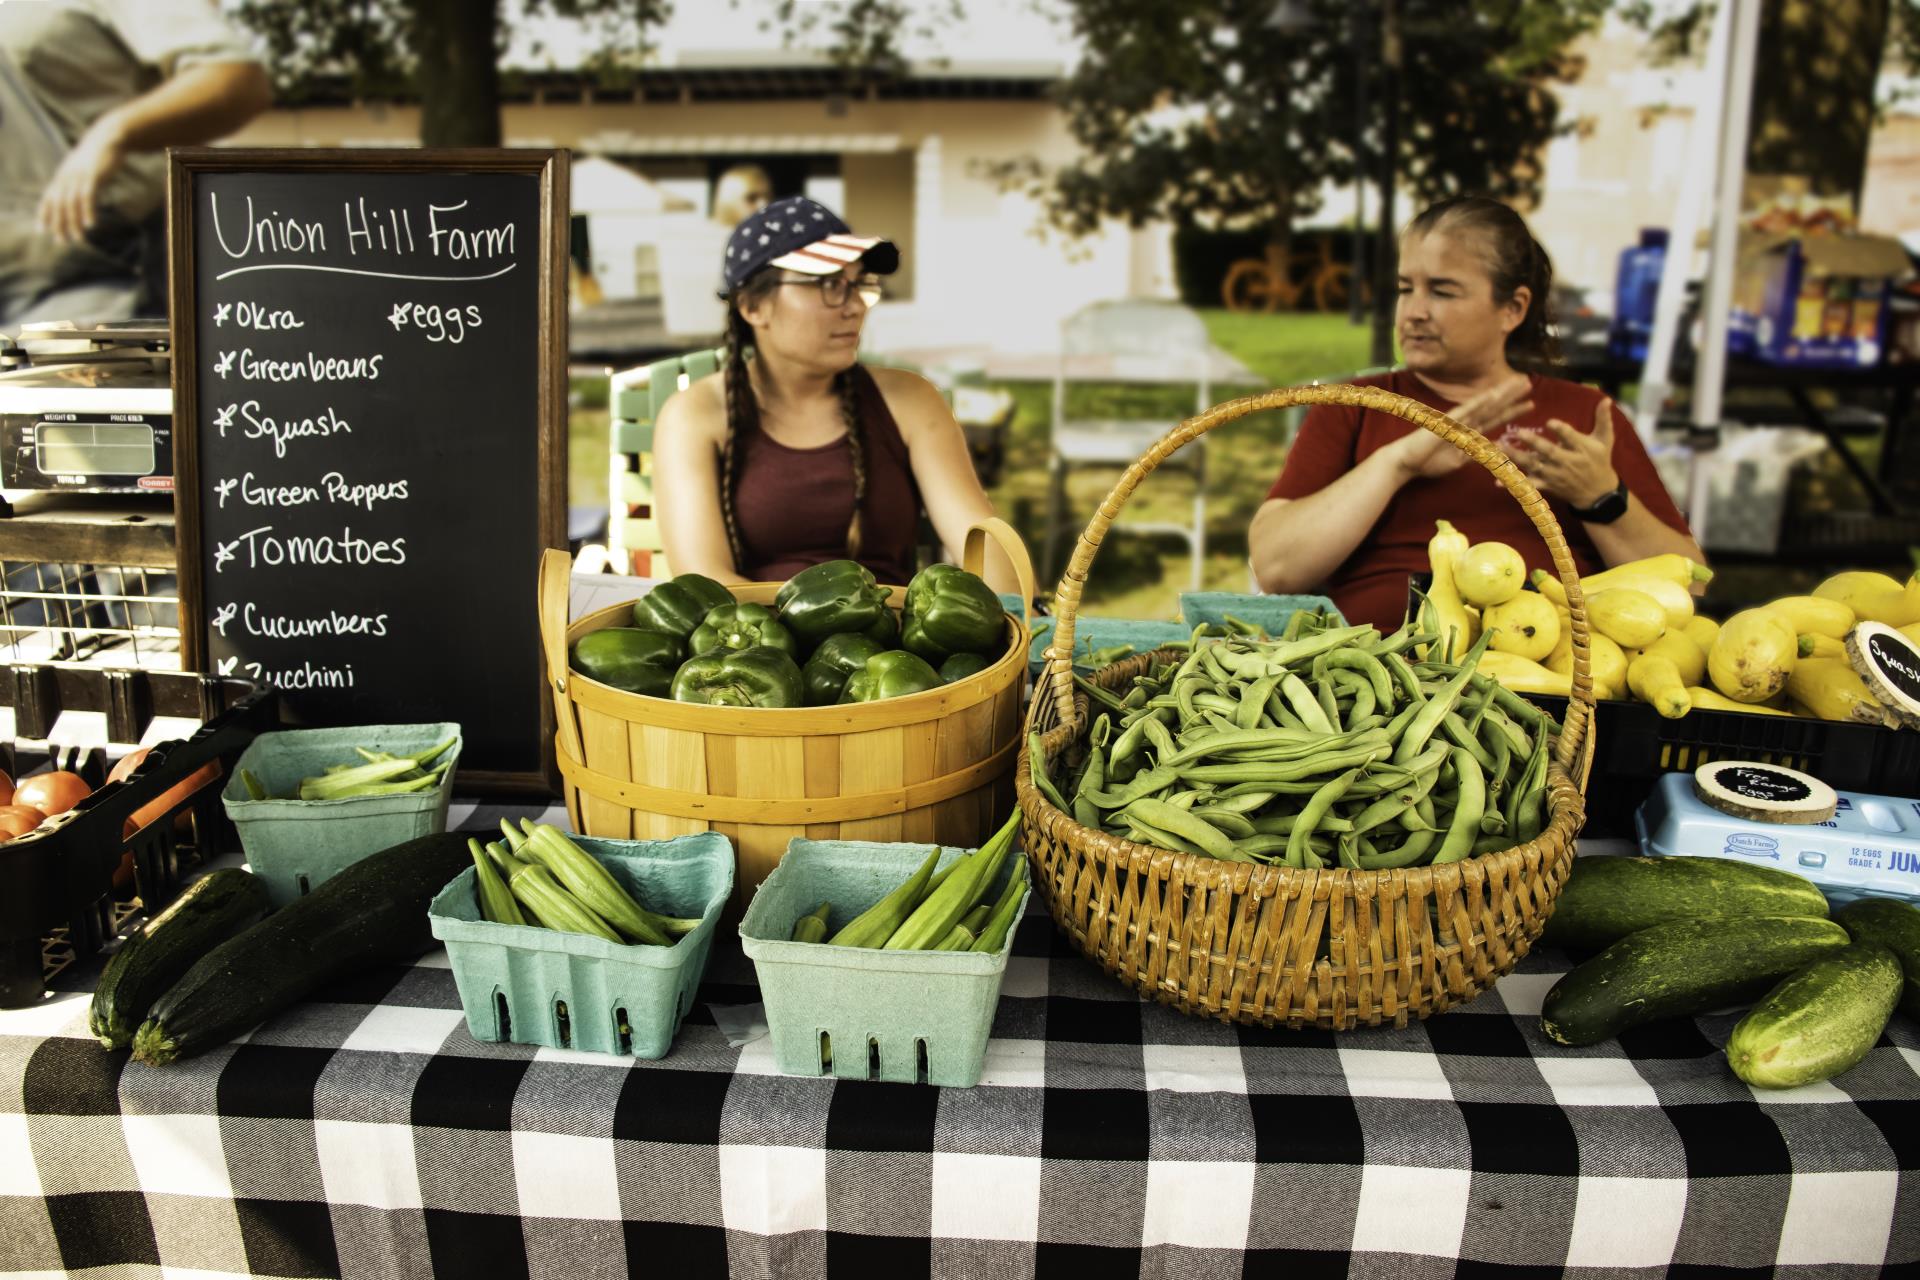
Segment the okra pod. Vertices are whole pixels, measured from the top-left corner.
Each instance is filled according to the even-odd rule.
[[[1016,809],[1003,826],[980,848],[967,856],[964,866],[908,916],[883,945],[885,950],[924,950],[935,946],[968,910],[997,872],[1012,844],[1020,819],[1020,811]]]
[[[526,921],[505,882],[477,839],[469,837],[468,845],[475,864],[477,900],[484,918],[493,923],[513,925],[525,925]]]
[[[998,952],[1003,945],[1016,919],[1019,905],[1026,888],[1027,875],[1025,859],[1017,859],[1010,873],[1007,885],[989,915],[988,922],[980,932],[971,949],[977,952]]]
[[[828,940],[829,945],[853,946],[878,948],[894,933],[920,898],[921,892],[931,877],[940,852],[937,847],[931,850],[919,868],[906,881],[850,922]]]
[[[672,940],[654,914],[644,909],[597,859],[552,827],[538,824],[530,835],[524,851],[545,865],[575,897],[631,940],[654,945],[672,945]]]
[[[828,916],[830,912],[830,903],[823,901],[814,911],[803,916],[795,923],[790,935],[790,940],[798,942],[813,943],[823,942],[826,936]]]
[[[598,937],[617,944],[623,942],[610,925],[563,888],[543,864],[522,862],[509,879],[508,885],[514,897],[529,910],[540,924],[556,931],[578,933]]]

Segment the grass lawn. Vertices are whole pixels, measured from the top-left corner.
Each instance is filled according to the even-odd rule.
[[[1168,469],[1149,478],[1129,502],[1121,523],[1103,542],[1083,604],[1090,615],[1144,618],[1178,617],[1178,593],[1189,586],[1190,563],[1181,540],[1127,534],[1127,519],[1190,521],[1194,489],[1190,473]],[[1247,590],[1246,528],[1285,457],[1277,414],[1244,419],[1207,437],[1207,553],[1202,575],[1207,589]],[[1340,315],[1290,314],[1253,317],[1214,310],[1201,312],[1216,343],[1276,387],[1356,370],[1366,363],[1369,333]],[[996,508],[1026,539],[1038,565],[1044,538],[1051,383],[1010,383],[1016,405],[1002,481],[991,493]],[[572,506],[605,507],[608,500],[608,419],[604,385],[581,379],[573,385],[569,446],[569,501]],[[1195,389],[1078,386],[1070,406],[1071,412],[1164,419],[1169,426],[1195,409]],[[1070,479],[1067,523],[1059,544],[1062,568],[1078,534],[1120,473],[1078,472]],[[1233,387],[1213,390],[1215,402],[1261,388]]]

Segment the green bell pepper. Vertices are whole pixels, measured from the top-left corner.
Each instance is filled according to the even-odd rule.
[[[955,653],[946,659],[940,666],[938,671],[943,683],[952,683],[973,676],[993,665],[994,659],[974,653]]]
[[[849,679],[864,668],[869,659],[887,651],[887,647],[860,633],[842,633],[827,638],[806,662],[803,668],[807,704],[815,706],[832,705],[838,701]]]
[[[675,672],[686,654],[680,639],[660,632],[633,628],[606,628],[585,634],[574,646],[570,666],[585,677],[628,692],[666,698]]]
[[[882,650],[899,648],[901,632],[898,614],[891,606],[883,608],[878,621],[858,633],[878,644]]]
[[[868,659],[864,667],[850,677],[839,699],[840,703],[868,702],[903,696],[941,687],[939,673],[919,656],[903,650],[893,650],[880,653]]]
[[[963,652],[997,656],[1006,646],[1005,610],[997,596],[980,577],[951,564],[933,564],[916,575],[907,589],[902,632],[903,647],[934,663],[943,663],[950,655]]]
[[[671,689],[674,700],[731,707],[790,708],[804,704],[804,686],[800,669],[788,653],[764,645],[737,651],[719,650],[686,661],[674,677]]]
[[[670,634],[685,642],[712,609],[734,603],[734,597],[725,587],[711,579],[697,573],[685,573],[658,584],[633,604],[634,627]]]
[[[878,585],[873,573],[853,560],[836,560],[814,565],[791,577],[778,591],[775,602],[781,620],[803,644],[812,647],[835,633],[863,632],[877,624],[884,625],[884,615],[888,614],[889,589]]]
[[[798,658],[797,645],[791,632],[780,623],[774,611],[766,606],[752,603],[730,603],[712,609],[689,637],[688,650],[691,655],[700,656],[718,649],[743,650],[758,645],[774,648]]]

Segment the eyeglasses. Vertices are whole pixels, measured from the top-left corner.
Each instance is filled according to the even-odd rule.
[[[783,285],[814,288],[818,289],[823,303],[830,308],[839,308],[847,302],[850,290],[856,291],[866,307],[873,307],[881,301],[884,295],[882,282],[876,277],[865,277],[855,281],[840,273],[834,275],[801,279],[782,279],[779,283]]]

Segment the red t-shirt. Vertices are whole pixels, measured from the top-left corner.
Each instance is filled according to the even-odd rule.
[[[1396,493],[1367,537],[1335,573],[1325,589],[1351,623],[1372,623],[1385,631],[1397,628],[1405,616],[1408,574],[1430,570],[1427,546],[1440,519],[1448,520],[1474,543],[1493,539],[1514,546],[1531,569],[1551,567],[1545,542],[1514,498],[1482,466],[1471,463],[1441,478],[1411,480]],[[1379,449],[1420,428],[1388,413],[1343,406],[1318,405],[1309,410],[1269,498],[1297,499],[1320,491]],[[1659,519],[1683,533],[1688,529],[1634,430],[1616,405],[1612,466],[1633,495]],[[1497,445],[1508,431],[1542,427],[1553,417],[1589,434],[1600,392],[1565,380],[1537,375],[1532,378],[1532,412],[1490,435]],[[1566,503],[1550,498],[1551,509],[1583,574],[1605,567],[1585,529]],[[1446,413],[1455,406],[1405,370],[1356,380],[1356,385],[1381,387]]]

